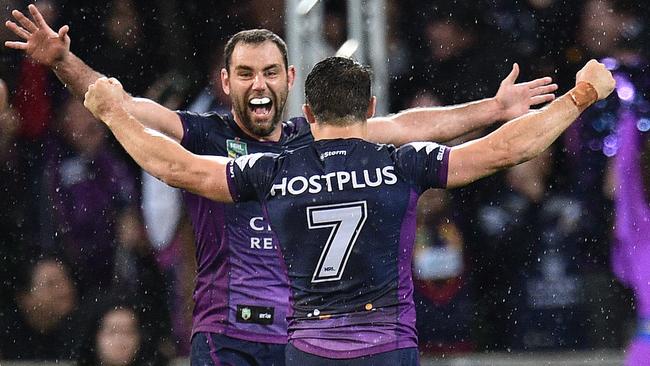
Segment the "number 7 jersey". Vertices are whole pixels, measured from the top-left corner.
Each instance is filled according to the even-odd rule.
[[[328,358],[353,358],[404,348],[417,347],[414,304],[412,298],[411,260],[414,240],[417,198],[427,188],[444,188],[447,180],[449,148],[435,143],[412,143],[397,149],[390,145],[380,145],[357,139],[319,140],[306,147],[280,154],[255,154],[239,157],[228,165],[228,182],[234,201],[259,200],[279,242],[291,288],[289,320],[289,341],[300,350]]]

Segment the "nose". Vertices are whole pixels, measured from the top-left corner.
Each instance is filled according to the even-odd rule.
[[[266,84],[265,77],[261,74],[257,74],[255,77],[254,82],[252,88],[257,91],[266,89]]]

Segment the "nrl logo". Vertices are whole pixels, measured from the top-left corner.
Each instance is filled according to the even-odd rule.
[[[229,139],[227,140],[226,141],[226,146],[228,154],[228,157],[232,158],[236,158],[248,154],[247,144],[244,142],[236,140]]]
[[[241,309],[241,315],[243,320],[249,320],[252,314],[251,311],[251,309],[246,307]]]

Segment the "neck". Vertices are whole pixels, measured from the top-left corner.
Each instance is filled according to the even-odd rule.
[[[356,121],[348,125],[341,126],[324,123],[314,123],[310,124],[311,130],[315,140],[329,139],[352,138],[367,139],[367,125],[366,121]]]

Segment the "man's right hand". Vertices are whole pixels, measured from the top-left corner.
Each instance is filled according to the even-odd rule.
[[[56,67],[56,63],[62,61],[69,54],[70,46],[70,38],[67,34],[70,28],[66,25],[62,26],[57,33],[52,30],[34,4],[29,4],[28,9],[31,14],[33,21],[17,10],[12,11],[13,16],[19,24],[9,21],[4,24],[19,37],[26,42],[14,41],[6,41],[5,46],[9,48],[26,51],[24,52],[37,62],[45,65],[49,67]]]
[[[576,84],[581,81],[587,82],[593,86],[598,95],[598,100],[601,100],[609,96],[614,89],[616,83],[610,71],[606,69],[605,65],[592,59],[576,74]]]

